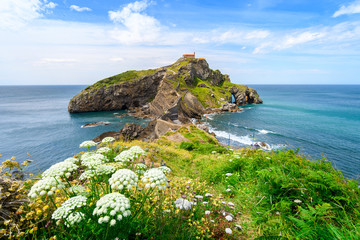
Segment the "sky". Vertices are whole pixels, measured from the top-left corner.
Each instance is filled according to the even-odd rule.
[[[88,85],[107,77],[129,70],[140,70],[160,67],[174,62],[184,54],[196,52],[196,57],[205,57],[211,68],[218,69],[225,74],[229,74],[232,82],[243,84],[360,84],[360,0],[230,0],[226,1],[204,0],[141,0],[137,1],[121,0],[0,0],[0,85]]]

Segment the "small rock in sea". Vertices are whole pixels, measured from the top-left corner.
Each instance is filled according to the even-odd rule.
[[[101,122],[89,123],[81,126],[81,128],[94,127],[102,125],[107,125],[111,124],[111,123],[107,121],[103,121]]]

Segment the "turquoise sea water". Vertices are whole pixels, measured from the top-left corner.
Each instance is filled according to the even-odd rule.
[[[228,143],[230,138],[230,145],[248,146],[256,142],[262,141],[268,143],[273,148],[298,148],[301,153],[308,154],[314,159],[318,159],[324,156],[332,163],[334,167],[343,171],[344,175],[350,178],[357,178],[360,173],[360,85],[353,86],[313,85],[309,86],[263,85],[254,85],[265,103],[261,105],[244,106],[244,112],[209,115],[206,121],[222,142]],[[146,121],[130,117],[116,118],[114,113],[124,113],[124,111],[71,114],[67,113],[67,106],[70,99],[86,86],[0,86],[0,153],[3,154],[2,160],[15,156],[20,160],[28,159],[27,152],[35,162],[29,170],[36,172],[47,168],[53,164],[81,151],[78,146],[82,141],[91,139],[106,131],[119,131],[127,121],[146,124]],[[111,125],[89,128],[81,128],[83,124],[100,121],[110,121]]]
[[[53,164],[72,156],[80,151],[85,150],[79,148],[79,144],[85,140],[90,140],[104,132],[111,131],[118,131],[124,126],[126,122],[144,123],[144,121],[128,116],[120,118],[116,118],[114,113],[124,114],[125,111],[93,113],[87,113],[69,114],[67,110],[68,103],[71,98],[87,86],[0,86],[0,152],[3,156],[0,159],[4,160],[14,155],[19,160],[28,159],[27,153],[29,153],[34,161],[29,170],[35,172],[47,169]],[[83,124],[101,121],[110,121],[110,125],[87,128],[81,128]]]

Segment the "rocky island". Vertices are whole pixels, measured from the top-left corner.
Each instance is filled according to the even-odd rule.
[[[159,132],[156,135],[165,133],[169,129],[173,129],[174,125],[188,123],[192,118],[201,119],[203,114],[217,112],[233,112],[242,111],[237,105],[254,104],[261,104],[262,102],[256,90],[248,87],[249,86],[231,83],[229,75],[223,74],[218,70],[212,70],[205,59],[192,56],[185,55],[173,64],[155,69],[138,71],[132,70],[101,80],[86,88],[70,100],[68,110],[70,113],[104,111],[129,110],[139,117],[151,118],[155,120],[150,123],[146,132]],[[159,122],[161,125],[161,131],[155,131]],[[137,135],[144,137],[142,133]],[[155,135],[150,138],[156,138]]]

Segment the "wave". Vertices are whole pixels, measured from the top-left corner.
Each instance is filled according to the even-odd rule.
[[[269,144],[252,137],[252,135],[248,135],[238,136],[225,131],[216,130],[209,125],[208,124],[209,130],[209,131],[215,133],[216,137],[219,138],[226,139],[226,141],[223,140],[222,142],[227,144],[230,137],[230,141],[235,142],[241,145],[259,147],[265,150],[269,150],[286,148],[288,146],[285,144]],[[273,133],[272,131],[264,130],[262,134]],[[262,130],[258,130],[259,132]]]
[[[234,141],[244,145],[248,145],[250,146],[255,143],[250,137],[246,135],[247,136],[237,136],[230,133],[230,135],[228,132],[215,130],[216,129],[209,128],[210,132],[214,132],[217,137],[226,138],[224,139],[229,139],[229,136],[231,141]]]
[[[269,130],[261,129],[257,129],[255,130],[259,132],[259,134],[265,134],[263,135],[270,133],[274,134],[275,132]]]

